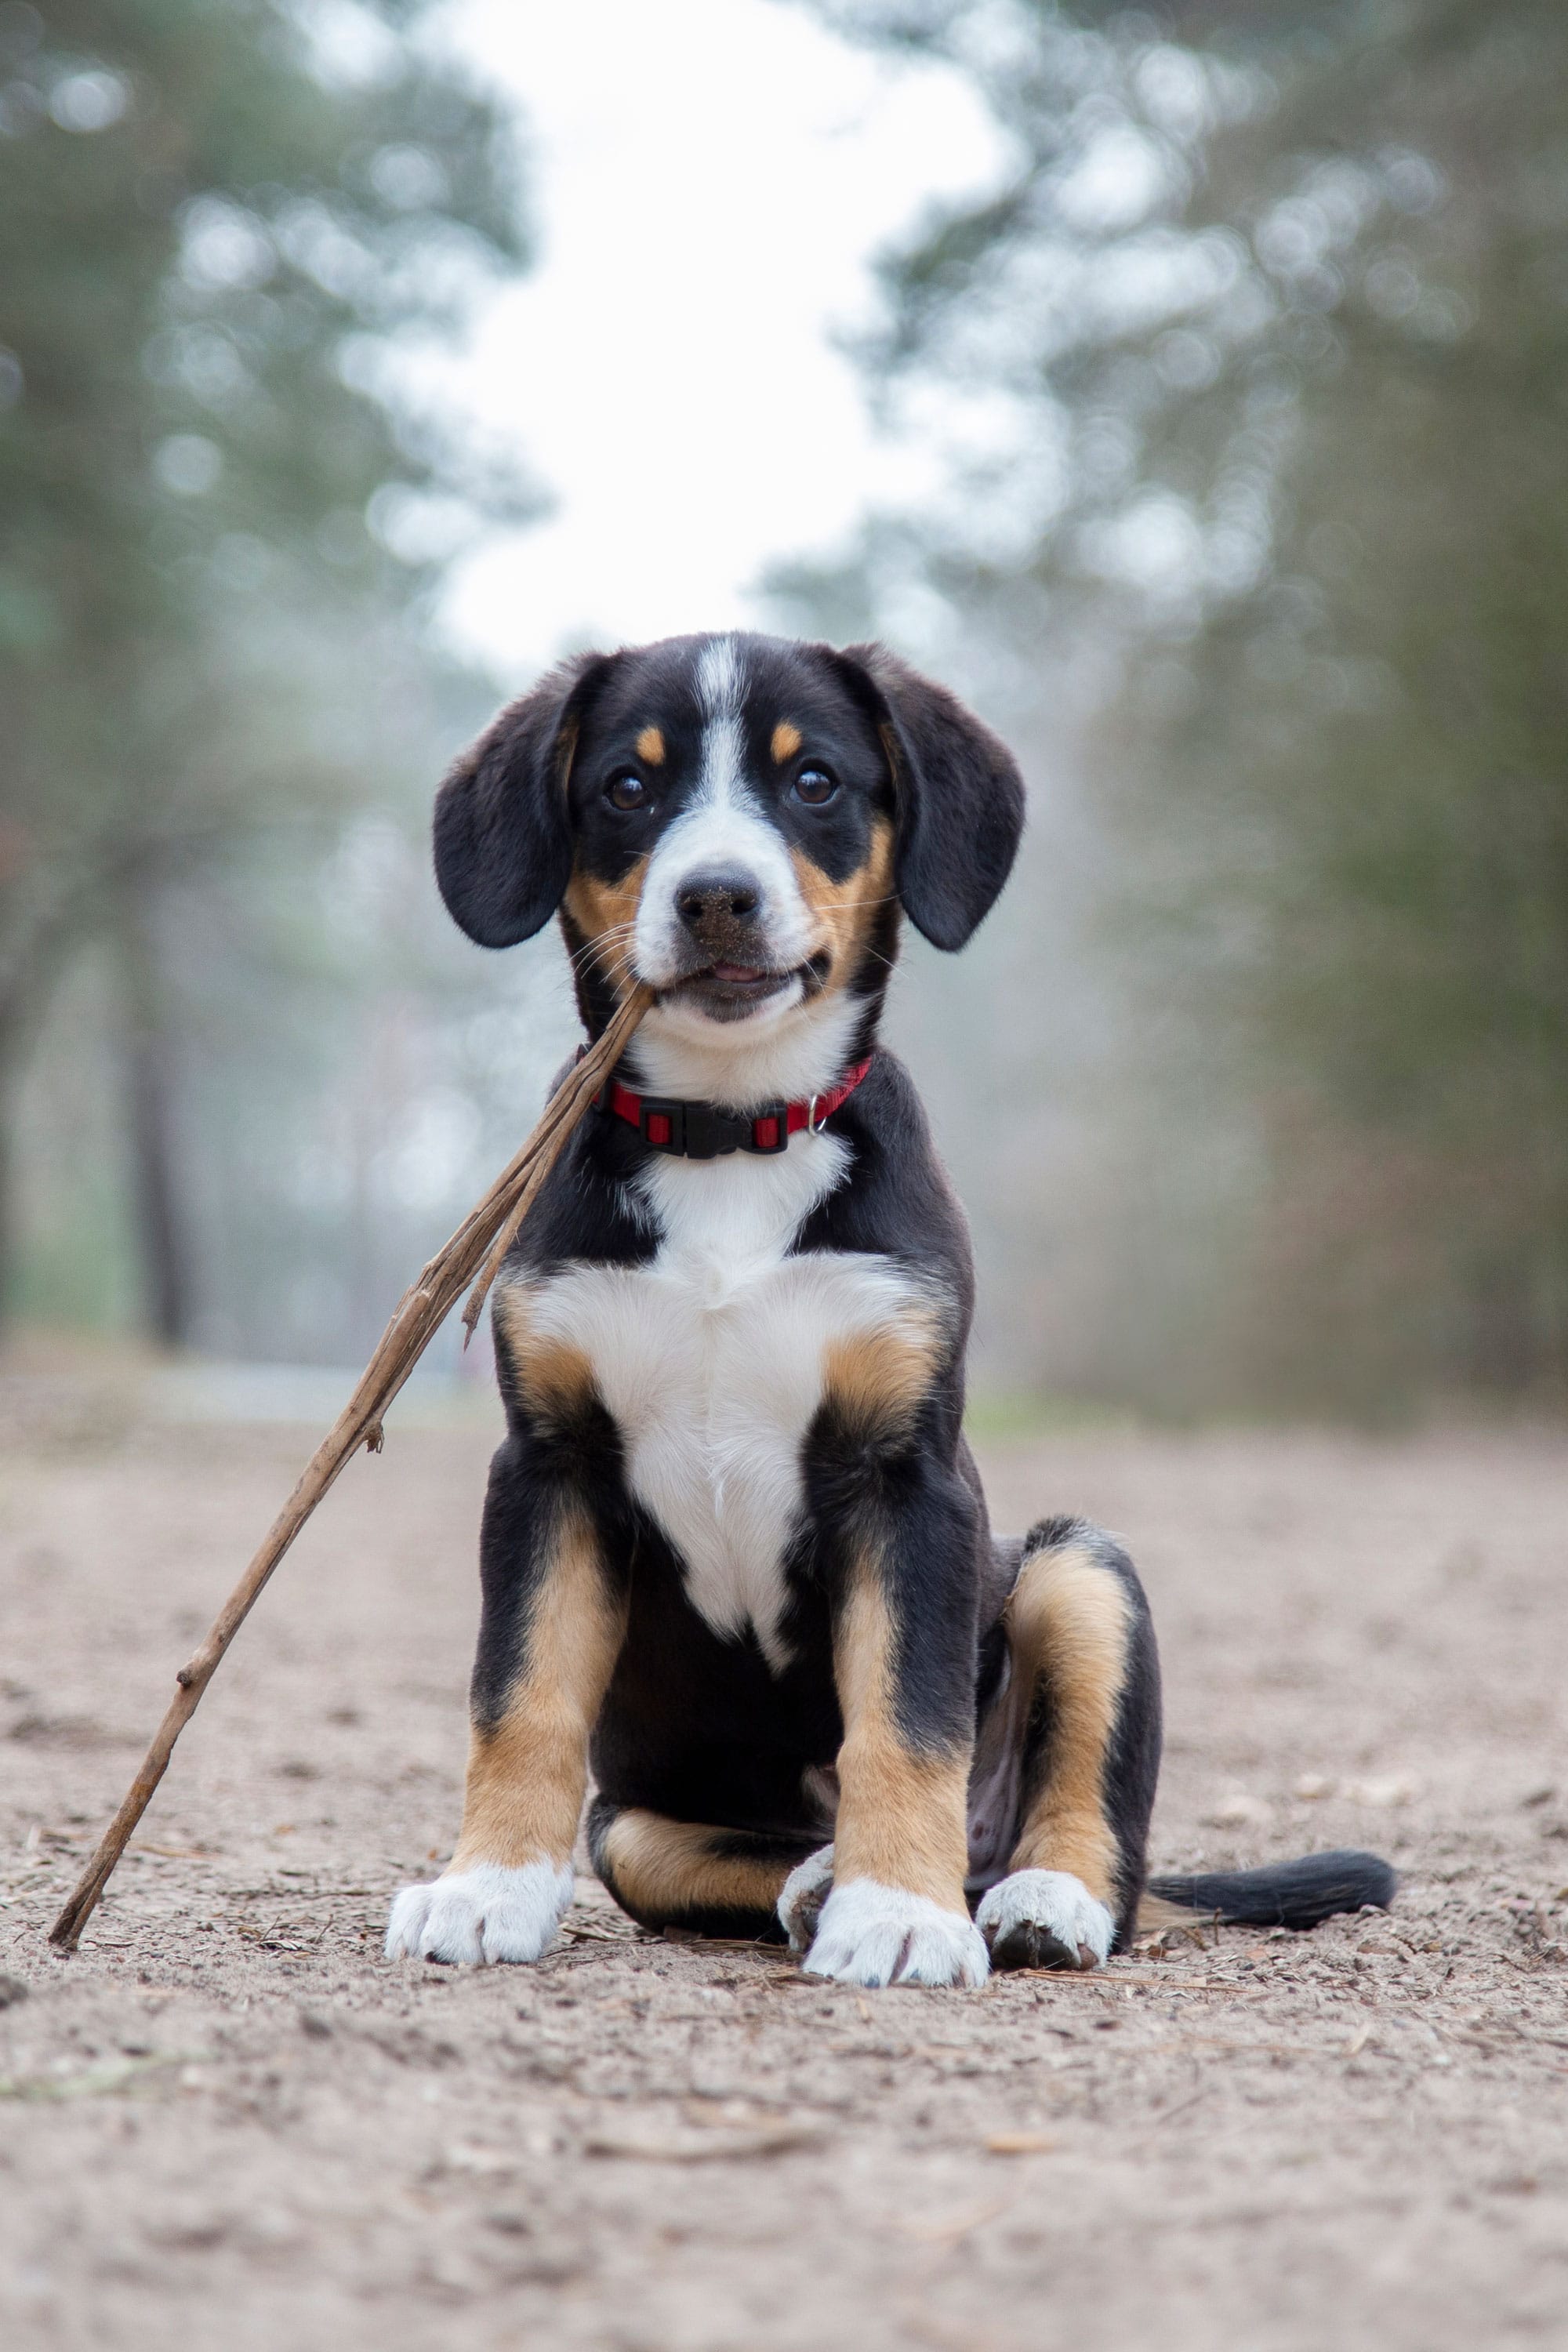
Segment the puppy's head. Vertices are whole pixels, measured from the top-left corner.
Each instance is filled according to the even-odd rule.
[[[501,947],[531,936],[559,908],[590,1020],[638,978],[656,987],[663,1017],[696,1034],[742,1023],[762,1031],[831,994],[879,995],[895,949],[899,908],[940,948],[961,948],[994,901],[1010,869],[1023,820],[1022,782],[1005,747],[952,698],[876,646],[835,649],[745,634],[676,639],[616,654],[577,656],[507,709],[452,770],[438,795],[435,834],[437,880],[453,918],[480,944]]]

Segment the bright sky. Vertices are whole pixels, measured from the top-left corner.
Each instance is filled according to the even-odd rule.
[[[1004,165],[997,134],[963,80],[942,67],[878,59],[847,45],[787,0],[454,0],[451,20],[463,52],[521,108],[531,153],[531,200],[539,266],[495,301],[480,322],[459,382],[463,401],[489,430],[514,440],[555,501],[544,523],[489,543],[456,568],[447,611],[458,642],[514,679],[574,644],[636,640],[763,618],[748,592],[770,560],[840,541],[866,504],[920,490],[920,452],[879,446],[854,365],[832,338],[873,312],[872,257],[933,200],[994,184]]]

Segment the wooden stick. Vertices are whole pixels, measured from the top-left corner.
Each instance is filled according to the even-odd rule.
[[[527,1142],[401,1299],[361,1381],[197,1650],[176,1675],[177,1688],[134,1780],[83,1875],[49,1932],[49,1941],[61,1954],[75,1951],[82,1931],[168,1766],[172,1751],[238,1629],[300,1530],[359,1446],[380,1451],[385,1412],[458,1297],[473,1286],[465,1319],[470,1335],[499,1266],[566,1142],[648,1007],[654,992],[640,984],[628,996],[605,1031],[564,1077]]]

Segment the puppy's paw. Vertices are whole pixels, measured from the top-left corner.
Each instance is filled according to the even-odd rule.
[[[806,1951],[816,1937],[822,1910],[832,1889],[835,1849],[831,1843],[817,1850],[794,1869],[785,1880],[775,1908],[787,1935],[791,1948],[797,1953]]]
[[[468,1965],[536,1961],[550,1943],[572,1898],[574,1881],[571,1867],[541,1862],[516,1868],[483,1864],[446,1875],[432,1885],[404,1887],[393,1901],[385,1946],[386,1958],[409,1957]]]
[[[1039,1968],[1087,1971],[1108,1958],[1116,1927],[1112,1915],[1071,1873],[1030,1869],[1014,1874],[989,1888],[977,1909],[975,1923],[988,1944],[992,1964],[997,1969]]]
[[[805,1972],[870,1988],[900,1983],[977,1986],[987,1977],[989,1965],[984,1940],[965,1914],[947,1911],[927,1898],[863,1878],[835,1885],[822,1909],[815,1937],[804,1964]]]

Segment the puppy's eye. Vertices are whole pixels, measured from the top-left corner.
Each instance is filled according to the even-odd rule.
[[[837,782],[826,770],[818,766],[807,766],[801,771],[795,780],[794,790],[797,798],[810,806],[820,806],[832,800],[838,789]]]
[[[627,771],[614,776],[605,788],[605,796],[616,810],[629,812],[645,807],[650,797],[647,784],[636,772]]]

